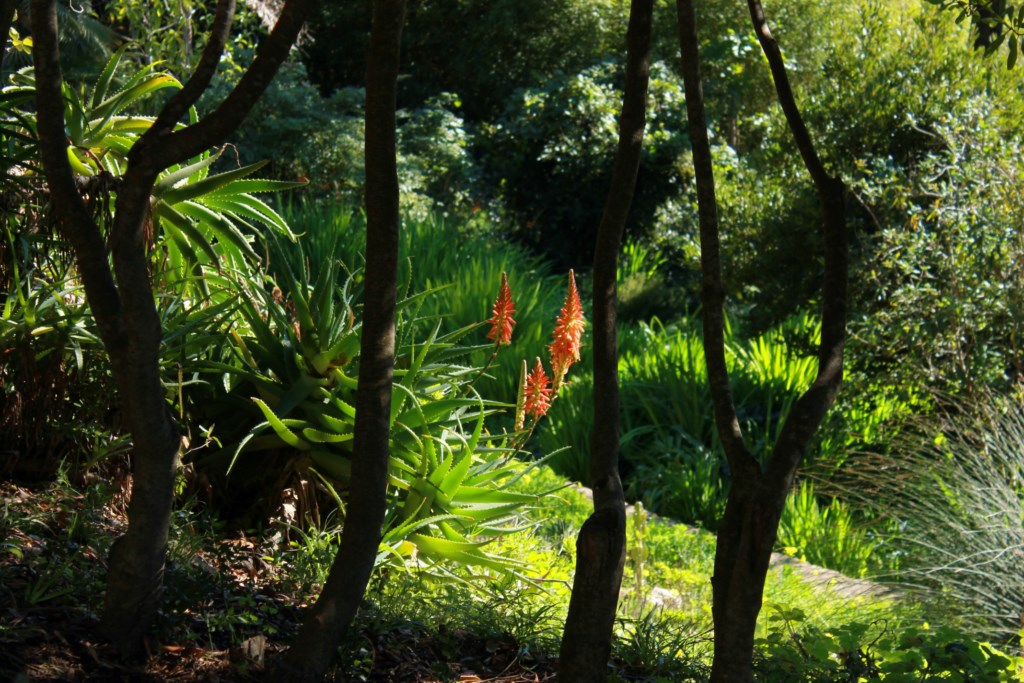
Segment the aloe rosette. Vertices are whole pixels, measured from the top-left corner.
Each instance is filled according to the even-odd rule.
[[[485,418],[508,407],[479,397],[470,386],[478,370],[460,363],[483,345],[470,345],[466,340],[479,324],[442,334],[440,321],[418,316],[424,299],[438,294],[436,289],[404,297],[398,304],[398,338],[394,390],[390,419],[389,504],[378,564],[425,568],[444,575],[451,563],[515,574],[525,569],[519,561],[488,552],[485,546],[497,537],[518,529],[522,511],[537,498],[509,488],[528,468],[514,458],[505,434],[489,434]],[[212,366],[226,373],[235,393],[249,393],[259,421],[230,449],[232,470],[256,465],[259,451],[289,449],[296,469],[311,472],[334,496],[342,512],[349,483],[359,356],[358,273],[348,273],[337,258],[307,259],[300,244],[271,239],[270,264],[276,275],[271,281],[240,280],[237,285],[243,290],[232,335],[237,362]],[[309,265],[312,261],[320,268],[314,276]]]

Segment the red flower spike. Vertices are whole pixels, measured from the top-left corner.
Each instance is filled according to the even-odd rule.
[[[524,394],[525,398],[524,412],[532,416],[536,419],[545,415],[551,404],[549,380],[544,370],[541,360],[537,358],[534,368],[527,378]]]
[[[509,288],[506,274],[503,272],[498,295],[492,310],[492,316],[487,322],[491,324],[491,328],[486,337],[495,342],[497,346],[511,344],[511,337],[515,321],[512,317],[516,312]]]
[[[553,376],[553,388],[556,392],[561,385],[570,366],[581,359],[579,353],[581,339],[586,323],[574,277],[574,271],[570,270],[567,297],[558,317],[553,335],[553,342],[549,347]]]

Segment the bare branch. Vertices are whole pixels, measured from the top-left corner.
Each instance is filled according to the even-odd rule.
[[[678,0],[679,33],[688,122],[698,199],[698,214],[701,248],[702,288],[701,292],[705,355],[708,371],[708,379],[718,434],[730,466],[739,479],[743,474],[757,476],[760,467],[745,444],[733,400],[725,357],[724,324],[724,288],[722,283],[718,213],[712,155],[708,138],[699,57],[695,12],[692,0]]]
[[[158,130],[172,131],[178,122],[198,100],[209,85],[218,67],[231,30],[236,5],[235,0],[219,0],[209,38],[195,71],[182,88],[166,104],[154,123],[152,127]]]
[[[822,334],[818,357],[818,374],[812,386],[798,399],[786,420],[775,445],[767,473],[767,488],[784,496],[807,445],[834,401],[842,381],[846,323],[848,265],[845,211],[845,187],[840,178],[829,175],[821,162],[795,100],[781,52],[767,25],[760,0],[747,0],[754,29],[770,67],[778,98],[801,156],[816,188],[823,217],[824,263]]]
[[[201,121],[174,132],[166,126],[162,128],[151,127],[133,148],[130,155],[130,164],[139,166],[141,175],[155,175],[171,165],[182,162],[221,142],[236,129],[268,86],[287,56],[314,4],[314,0],[287,0],[273,31],[261,42],[254,60],[233,90],[213,113]]]

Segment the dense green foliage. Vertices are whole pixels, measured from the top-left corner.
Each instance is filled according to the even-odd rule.
[[[828,164],[848,181],[853,263],[848,380],[787,501],[775,546],[786,554],[858,577],[893,582],[904,597],[841,599],[792,570],[771,571],[758,638],[758,675],[765,680],[1010,680],[1022,665],[998,652],[1016,649],[1020,619],[1022,324],[1024,317],[1024,87],[1014,63],[1022,11],[985,16],[974,2],[937,1],[972,20],[910,0],[836,3],[801,0],[767,8],[793,75],[797,97]],[[477,629],[482,638],[511,636],[522,653],[553,652],[564,613],[575,538],[589,505],[565,483],[588,480],[593,403],[588,348],[530,440],[512,428],[520,361],[545,356],[567,266],[575,267],[586,307],[589,263],[616,142],[626,3],[619,0],[424,0],[410,5],[399,99],[402,295],[388,518],[363,630],[370,634]],[[371,3],[324,3],[308,35],[230,144],[166,171],[155,187],[148,253],[164,335],[161,369],[168,404],[186,433],[164,635],[224,648],[270,627],[322,585],[344,521],[360,325],[365,41]],[[713,427],[700,327],[696,213],[672,2],[658,1],[648,123],[637,191],[619,271],[623,473],[628,498],[695,531],[632,512],[615,666],[622,680],[699,680],[707,674],[711,557],[731,478]],[[97,482],[107,476],[123,484],[129,448],[104,356],[73,259],[55,236],[37,161],[32,76],[23,52],[9,49],[0,101],[0,470],[38,481],[61,475],[40,512],[4,502],[0,571],[18,607],[89,601],[99,579],[69,544],[102,554],[109,530],[99,510],[120,504],[121,489]],[[817,201],[791,145],[756,41],[736,3],[715,0],[700,7],[708,116],[720,195],[728,311],[727,356],[741,426],[759,458],[768,453],[793,402],[813,378],[821,262],[804,260],[796,247],[819,246]],[[65,106],[70,159],[92,210],[108,224],[128,148],[153,121],[146,117],[188,74],[211,16],[205,4],[109,0],[61,17],[69,67]],[[250,530],[279,591],[223,585],[201,634],[191,616],[209,572],[196,562],[224,527]],[[239,30],[194,118],[209,114],[251,61],[262,30],[258,15],[240,6]],[[514,344],[496,356],[482,329],[504,272],[516,303]],[[346,675],[367,675],[369,664],[352,642]],[[1001,40],[973,43],[1004,19]],[[114,31],[138,41],[114,45]]]

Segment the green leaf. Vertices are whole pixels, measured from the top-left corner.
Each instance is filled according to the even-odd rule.
[[[188,200],[194,200],[204,195],[213,193],[217,190],[222,190],[231,183],[247,176],[266,165],[269,161],[265,160],[226,172],[206,177],[205,179],[168,189],[164,191],[162,198],[171,203],[176,203]]]
[[[425,555],[466,565],[482,566],[499,572],[506,573],[524,565],[508,558],[504,558],[484,553],[479,549],[482,543],[464,543],[413,533],[409,538]]]
[[[268,205],[257,197],[246,195],[221,195],[213,194],[203,197],[203,203],[213,209],[234,213],[241,217],[272,227],[278,232],[288,237],[293,243],[297,238],[282,217]]]
[[[93,89],[90,106],[95,109],[106,98],[109,87],[117,67],[125,52],[131,44],[126,43],[112,54],[100,75]]]
[[[448,398],[429,402],[425,405],[410,409],[397,416],[396,421],[410,428],[415,428],[434,423],[443,417],[447,418],[453,411],[466,407],[479,405],[479,399],[469,398]]]
[[[151,74],[145,75],[145,72],[155,65],[149,65],[129,81],[124,88],[95,107],[91,113],[93,118],[104,119],[120,113],[136,101],[157,91],[168,87],[181,88],[180,82],[171,75],[164,73]],[[139,78],[140,73],[143,77]]]
[[[238,180],[229,185],[213,191],[211,193],[220,196],[227,196],[265,192],[281,192],[306,186],[307,182],[287,181],[257,178]]]
[[[216,262],[218,258],[217,252],[207,239],[195,226],[191,220],[163,202],[156,202],[153,211],[155,216],[164,220],[169,224],[165,228],[169,227],[173,230],[177,230],[191,242],[197,245],[212,262]],[[195,252],[190,248],[182,251],[194,262],[198,261]]]
[[[302,428],[308,423],[302,420],[281,420],[268,405],[258,398],[252,398],[253,402],[258,406],[269,424],[279,438],[287,445],[302,451],[310,451],[311,445],[298,436],[290,427],[295,427]]]
[[[252,248],[249,242],[235,226],[221,215],[193,201],[185,201],[175,206],[182,213],[192,217],[209,226],[212,231],[221,239],[231,244],[241,253],[253,260],[258,260],[258,256]]]
[[[307,440],[313,443],[328,444],[344,443],[352,440],[355,435],[351,433],[343,434],[332,432],[326,432],[309,427],[305,427],[301,431],[302,436]]]
[[[351,477],[351,460],[338,454],[320,449],[314,449],[309,452],[310,457],[317,467],[333,479],[340,482],[348,482]]]
[[[156,197],[160,197],[166,192],[173,188],[176,184],[186,179],[212,164],[220,158],[220,153],[209,155],[197,162],[179,168],[162,176],[154,186],[152,194]]]

